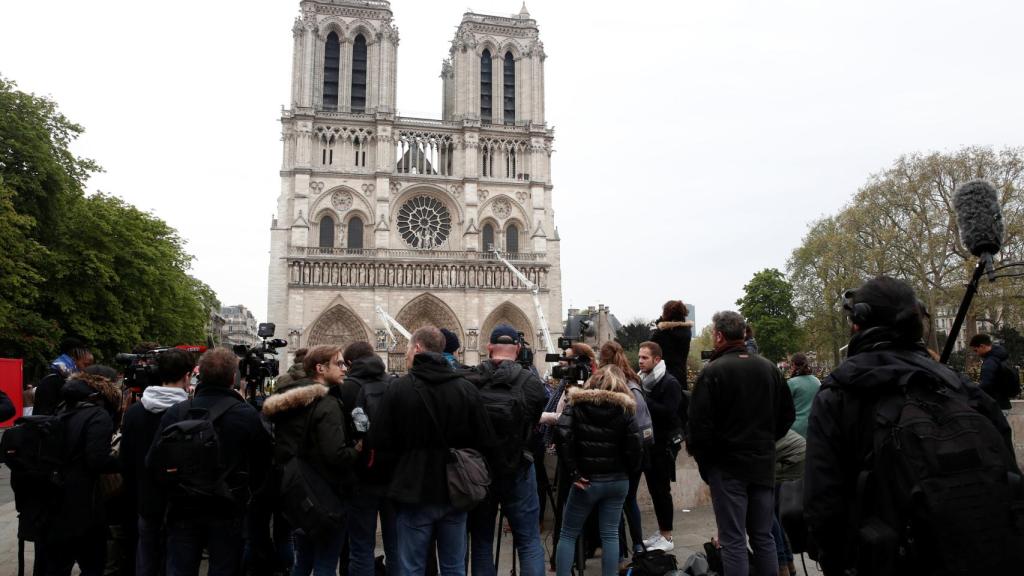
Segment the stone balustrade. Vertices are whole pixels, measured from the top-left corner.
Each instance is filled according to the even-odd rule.
[[[365,249],[366,254],[347,254],[353,250],[332,248],[304,248],[302,256],[295,255],[288,257],[289,283],[291,287],[354,288],[371,288],[375,287],[406,288],[509,290],[523,290],[527,287],[513,273],[490,254],[469,251],[465,252],[402,250],[387,250],[391,252],[409,252],[405,255],[375,256],[371,253],[384,249]],[[532,259],[526,265],[521,262],[516,266],[530,281],[539,285],[543,291],[547,288],[549,264],[539,259]],[[320,250],[328,251],[323,255],[310,252]],[[434,253],[425,258],[423,253]],[[344,250],[346,254],[339,254],[335,252]],[[377,258],[388,258],[384,262]]]

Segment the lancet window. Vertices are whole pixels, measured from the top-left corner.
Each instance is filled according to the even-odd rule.
[[[503,100],[504,124],[515,124],[515,108],[516,104],[515,91],[516,87],[515,82],[515,61],[511,52],[506,52],[504,57],[503,82]]]
[[[481,55],[480,74],[480,111],[481,121],[486,124],[491,123],[492,113],[492,56],[489,50],[485,49]]]
[[[351,106],[352,113],[365,113],[366,105],[367,65],[367,46],[366,41],[363,35],[359,33],[353,43],[352,54]]]
[[[323,89],[322,93],[323,107],[326,110],[337,110],[338,102],[340,67],[340,43],[338,35],[332,31],[327,37],[325,43],[323,73]]]
[[[322,248],[330,248],[334,246],[335,230],[335,221],[331,216],[325,215],[320,219],[319,226],[319,246]]]

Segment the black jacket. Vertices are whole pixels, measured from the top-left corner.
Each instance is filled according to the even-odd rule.
[[[303,379],[293,382],[268,398],[263,405],[263,413],[274,426],[275,443],[274,450],[275,465],[282,466],[295,456],[302,454],[307,462],[326,480],[332,485],[339,496],[344,496],[350,493],[355,483],[353,469],[358,453],[346,437],[348,432],[346,415],[341,401],[329,393],[329,387],[316,383],[309,379]],[[307,429],[308,423],[313,429]]]
[[[137,402],[126,411],[122,425],[122,435],[119,455],[121,462],[125,490],[130,498],[134,498],[139,516],[156,521],[160,520],[166,504],[153,472],[146,465],[146,457],[155,437],[160,429],[161,418],[165,412],[150,412],[141,403]]]
[[[646,402],[651,415],[654,431],[655,443],[660,446],[670,444],[674,435],[683,433],[685,424],[680,418],[680,404],[688,401],[682,392],[682,388],[680,382],[666,370],[665,376],[646,394]]]
[[[12,401],[8,395],[2,391],[0,391],[0,421],[8,420],[16,415],[17,411]]]
[[[767,486],[774,486],[775,442],[786,434],[795,419],[795,410],[790,390],[777,368],[769,361],[758,355],[750,355],[741,344],[724,351],[708,363],[696,380],[689,410],[689,431],[687,437],[687,448],[697,461],[702,477],[707,479],[708,468],[717,468],[740,480]]]
[[[522,421],[517,422],[514,430],[499,430],[495,421],[491,420],[491,426],[500,444],[492,453],[492,459],[489,463],[492,476],[492,486],[499,491],[507,488],[523,464],[533,461],[530,450],[541,416],[547,403],[547,396],[542,382],[532,371],[524,368],[513,360],[504,360],[497,364],[490,360],[486,360],[475,368],[466,371],[467,378],[480,390],[487,388],[495,388],[514,389],[517,384],[521,391],[524,411]],[[504,471],[504,477],[495,478],[498,471]]]
[[[361,404],[372,429],[378,418],[377,412],[388,387],[393,379],[387,372],[384,363],[378,356],[374,355],[354,361],[348,371],[345,380],[339,388],[340,395],[348,413]],[[355,463],[356,485],[357,492],[383,496],[391,479],[383,473],[382,466],[377,464],[376,449],[368,436],[363,438],[363,448]]]
[[[493,433],[476,388],[460,374],[452,369],[442,354],[429,352],[415,355],[410,371],[390,384],[381,404],[377,421],[370,427],[370,441],[377,448],[378,462],[390,471],[392,479],[388,493],[392,500],[404,504],[429,504],[444,505],[450,503],[447,490],[446,473],[447,448],[474,448],[488,455],[494,444]]]
[[[635,417],[636,404],[632,395],[604,390],[573,388],[569,393],[568,402],[556,425],[556,436],[560,457],[574,480],[581,477],[593,481],[625,479],[639,470],[643,453],[641,433]]]
[[[912,344],[901,344],[882,328],[872,328],[854,335],[848,350],[848,358],[826,378],[812,405],[808,426],[804,494],[804,515],[810,532],[819,548],[822,567],[826,574],[839,574],[854,561],[846,558],[847,531],[851,524],[852,506],[856,503],[857,480],[871,445],[871,437],[877,401],[884,392],[897,384],[901,376],[909,371],[927,369],[945,376],[944,380],[959,380],[970,405],[991,420],[1005,440],[1007,450],[1012,459],[1013,449],[1009,425],[994,401],[964,377],[952,374],[949,368],[932,360],[923,346]],[[855,401],[858,415],[855,421],[849,421],[849,404]]]
[[[672,374],[684,389],[687,387],[687,375],[686,366],[691,344],[693,321],[658,321],[656,330],[652,332],[650,339],[661,347],[667,371]]]
[[[237,399],[237,404],[224,413],[215,425],[227,475],[228,485],[243,497],[246,492],[253,493],[263,487],[271,463],[272,443],[271,438],[262,423],[258,412],[232,389],[211,385],[199,385],[192,399],[174,406],[166,411],[161,418],[160,430],[185,419],[190,405],[198,409],[211,409],[222,397]],[[163,495],[169,500],[168,519],[221,518],[241,517],[244,511],[239,505],[244,502],[229,502],[219,499],[211,501],[183,497],[172,493]],[[152,448],[147,458],[147,467],[152,468]],[[160,433],[154,437],[154,445]]]
[[[66,542],[80,537],[89,532],[106,529],[104,504],[101,500],[97,486],[100,474],[118,472],[118,460],[112,455],[111,442],[115,428],[114,421],[118,407],[116,402],[119,392],[115,386],[101,379],[82,374],[68,381],[60,391],[65,406],[60,411],[67,416],[64,421],[65,439],[65,462],[62,469],[63,487],[49,525],[46,537],[52,542]]]
[[[1010,400],[1003,389],[1000,380],[1001,366],[1002,362],[1009,359],[1009,355],[1005,348],[999,345],[993,345],[991,349],[985,356],[981,367],[980,382],[980,388],[995,400],[1001,409],[1008,410],[1011,408]]]

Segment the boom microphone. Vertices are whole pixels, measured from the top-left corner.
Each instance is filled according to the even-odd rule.
[[[990,182],[978,179],[964,183],[955,192],[953,202],[963,243],[974,256],[980,257],[984,254],[992,256],[1000,250],[1004,232],[1004,224],[997,192]]]

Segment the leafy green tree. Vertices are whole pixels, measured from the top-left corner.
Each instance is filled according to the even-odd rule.
[[[765,269],[755,274],[751,280],[744,287],[744,296],[737,301],[741,313],[754,329],[761,355],[773,361],[783,360],[789,353],[798,350],[800,343],[800,332],[797,326],[797,315],[793,303],[793,288],[780,271],[776,269]]]
[[[0,295],[0,355],[26,359],[26,377],[39,376],[63,335],[75,335],[87,341],[104,361],[144,340],[169,344],[203,342],[209,309],[217,300],[209,287],[187,274],[192,260],[176,231],[158,218],[139,210],[117,198],[103,194],[86,196],[83,190],[89,176],[100,169],[93,161],[75,156],[68,148],[84,129],[66,119],[53,101],[17,90],[15,84],[0,77]]]
[[[645,341],[649,340],[651,334],[650,321],[646,321],[640,318],[634,318],[628,323],[623,325],[616,333],[616,341],[626,350],[638,350],[641,343]]]

